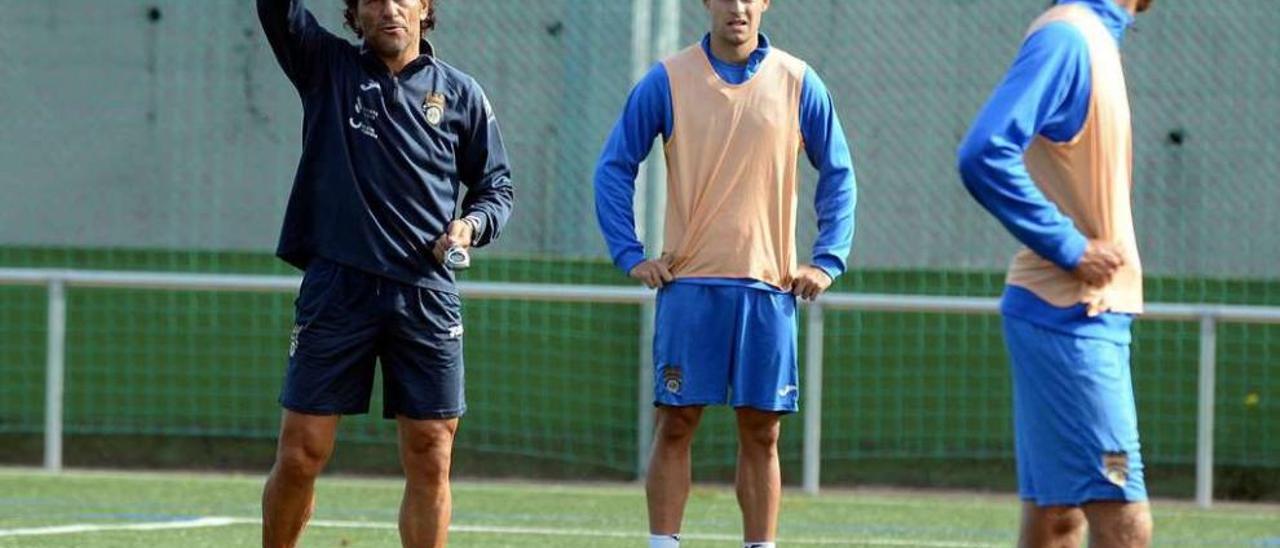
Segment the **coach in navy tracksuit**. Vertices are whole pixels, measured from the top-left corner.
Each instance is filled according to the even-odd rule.
[[[453,436],[464,409],[461,308],[451,271],[443,266],[442,253],[450,247],[482,246],[495,239],[510,215],[514,195],[505,151],[490,105],[474,79],[436,59],[423,34],[435,26],[435,0],[345,0],[346,23],[364,42],[357,47],[323,29],[299,0],[257,0],[263,29],[283,70],[299,92],[304,107],[303,150],[276,254],[306,272],[297,302],[289,364],[280,400],[285,410],[277,459],[264,493],[264,546],[294,546],[313,506],[313,481],[330,456],[340,416],[368,412],[376,358],[383,363],[384,417],[398,420],[402,460],[408,482],[401,510],[400,531],[406,546],[444,546],[450,512],[449,473]],[[460,219],[453,219],[464,186]]]

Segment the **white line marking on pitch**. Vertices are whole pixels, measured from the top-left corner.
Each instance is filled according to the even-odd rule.
[[[451,532],[462,533],[519,534],[549,536],[567,536],[605,538],[639,538],[643,535],[632,532],[578,529],[459,525],[455,524],[450,527]],[[789,544],[824,545],[848,545],[852,542],[876,546],[916,546],[932,548],[984,548],[1002,545],[943,541],[899,540],[877,538],[857,539],[807,538],[784,538],[779,541]],[[397,525],[393,523],[346,521],[313,520],[310,525],[319,527],[385,529],[396,529]],[[740,535],[688,533],[680,536],[692,540],[727,541],[741,541]]]
[[[189,520],[122,524],[79,524],[45,527],[10,529],[0,529],[0,537],[23,536],[40,536],[111,531],[145,531],[221,527],[235,525],[258,525],[262,521],[257,518],[217,517],[205,517]],[[632,532],[601,530],[467,525],[455,524],[449,528],[453,533],[513,534],[570,537],[615,538],[639,538],[644,535]],[[854,543],[870,546],[915,546],[933,548],[987,548],[1001,545],[995,544],[947,541],[901,540],[878,538],[855,538],[838,539],[828,538],[803,538],[779,539],[788,544],[817,545],[847,545]],[[397,523],[353,521],[312,520],[308,526],[330,528],[394,530],[398,529]],[[741,539],[738,535],[693,533],[681,536],[692,540],[735,541]]]
[[[211,527],[219,527],[242,523],[242,519],[225,517],[206,517],[190,520],[120,524],[77,524],[60,526],[8,529],[0,529],[0,537],[17,536],[39,536],[107,531],[141,531]]]

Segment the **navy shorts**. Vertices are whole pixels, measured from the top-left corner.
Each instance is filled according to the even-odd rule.
[[[307,267],[296,303],[296,317],[289,348],[289,363],[279,401],[287,410],[316,415],[363,414],[368,412],[375,373],[375,363],[381,361],[383,376],[383,416],[388,419],[402,416],[416,420],[454,418],[465,413],[461,305],[458,295],[410,285],[318,258]]]

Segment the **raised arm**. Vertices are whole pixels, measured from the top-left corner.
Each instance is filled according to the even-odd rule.
[[[258,15],[268,41],[278,61],[286,75],[300,91],[314,84],[316,74],[323,60],[326,45],[334,41],[342,42],[323,28],[305,7],[302,0],[257,0]]]

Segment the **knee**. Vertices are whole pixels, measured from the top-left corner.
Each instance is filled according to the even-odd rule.
[[[328,459],[327,451],[306,443],[299,443],[280,447],[277,457],[276,468],[277,474],[291,480],[311,480],[318,476],[323,469]]]
[[[778,417],[773,414],[756,413],[749,416],[740,416],[739,425],[739,437],[742,448],[747,451],[766,452],[772,452],[776,450],[780,435],[780,426]]]
[[[454,435],[453,430],[443,428],[428,428],[402,439],[402,450],[406,474],[410,477],[447,478],[449,473]]]
[[[700,409],[694,408],[665,408],[659,414],[657,431],[655,436],[658,443],[669,446],[683,446],[691,443],[700,419]]]
[[[1083,534],[1087,521],[1084,515],[1078,511],[1070,511],[1060,513],[1052,514],[1044,525],[1051,537],[1057,539],[1078,537]]]
[[[1083,537],[1088,520],[1085,515],[1080,509],[1072,507],[1041,507],[1030,511],[1025,524],[1023,546],[1059,546],[1078,545]]]

